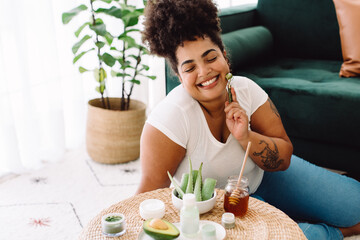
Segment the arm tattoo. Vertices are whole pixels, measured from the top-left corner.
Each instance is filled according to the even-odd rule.
[[[274,104],[270,98],[268,98],[268,102],[270,103],[270,107],[275,114],[276,116],[280,118],[280,115],[277,109]]]
[[[270,148],[268,143],[263,140],[260,141],[259,144],[265,144],[265,146],[263,150],[259,152],[254,152],[253,155],[256,156],[260,156],[262,162],[264,167],[268,169],[277,169],[284,161],[283,159],[279,159],[279,152],[276,144],[271,138],[269,139],[273,142],[275,149],[273,150]]]

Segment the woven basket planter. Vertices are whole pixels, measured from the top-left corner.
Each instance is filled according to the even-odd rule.
[[[140,154],[140,136],[145,122],[146,114],[146,104],[136,100],[131,100],[130,109],[126,111],[120,111],[120,98],[109,98],[111,109],[105,109],[101,107],[102,105],[101,99],[93,99],[88,102],[87,131],[86,129],[86,145],[88,154],[94,161],[107,164],[115,164],[122,163],[134,160],[138,158]]]

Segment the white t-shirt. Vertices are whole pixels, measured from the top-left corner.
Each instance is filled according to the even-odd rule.
[[[245,153],[245,151],[231,133],[225,143],[219,142],[212,134],[208,126],[206,119],[198,102],[191,97],[180,84],[170,92],[155,108],[148,117],[147,122],[159,130],[177,144],[186,149],[186,155],[180,164],[174,176],[177,181],[180,182],[182,174],[189,172],[189,165],[188,158],[190,157],[193,169],[198,169],[201,162],[203,162],[202,173],[203,179],[210,177],[216,179],[218,188],[224,188],[227,182],[227,177],[239,174]],[[237,99],[240,105],[246,112],[249,117],[262,105],[267,101],[268,95],[258,85],[248,78],[242,77],[234,77],[231,84],[235,91]],[[249,157],[244,170],[244,174],[249,180],[250,193],[254,193],[260,184],[264,173]]]

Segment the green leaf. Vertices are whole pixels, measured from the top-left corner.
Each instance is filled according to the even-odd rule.
[[[114,38],[109,32],[107,32],[104,37],[105,37],[106,41],[107,41],[108,45],[111,45],[113,41],[113,37]]]
[[[74,17],[79,13],[88,9],[86,5],[83,4],[69,11],[62,14],[62,20],[63,24],[65,24],[69,23],[72,19]]]
[[[110,9],[102,8],[97,9],[95,12],[98,13],[104,13],[111,16],[121,19],[123,14],[122,15],[122,11],[121,9],[114,6],[113,5]]]
[[[72,50],[73,54],[77,54],[76,53],[82,45],[82,44],[88,40],[89,39],[91,39],[91,36],[87,35],[85,35],[79,42],[75,43],[73,47],[72,46]]]
[[[144,12],[145,8],[138,8],[140,9],[136,9],[136,11],[139,15],[140,17]]]
[[[90,29],[94,31],[95,31],[95,33],[101,36],[105,36],[107,32],[106,30],[106,26],[101,19],[96,19],[95,23],[94,25],[90,25]]]
[[[96,48],[91,48],[93,49],[90,49],[86,51],[82,52],[76,56],[74,57],[73,62],[74,63],[75,63],[85,54],[95,49]]]
[[[139,80],[131,79],[133,80],[129,80],[129,82],[133,82],[132,83],[140,85],[141,82]]]
[[[126,76],[130,77],[131,75],[130,74],[117,72],[112,70],[111,73],[112,76],[115,77],[126,77]]]
[[[104,85],[100,85],[100,87],[96,87],[95,90],[100,93],[103,94],[105,89],[105,86]]]
[[[129,27],[134,26],[138,23],[139,19],[139,15],[140,16],[143,14],[139,12],[134,11],[136,12],[130,12],[123,16],[122,19],[126,28]]]
[[[153,80],[157,79],[156,78],[156,76],[147,76],[149,75],[145,76]]]
[[[131,62],[129,61],[123,61],[123,59],[121,58],[119,58],[118,61],[120,63],[121,69],[125,69],[131,67]]]
[[[100,0],[107,3],[108,3],[108,4],[112,2],[114,0]]]
[[[101,49],[101,48],[105,46],[105,43],[103,42],[99,41],[95,43],[96,46]]]
[[[129,35],[126,35],[131,32],[140,32],[140,29],[136,29],[132,28],[134,29],[129,29],[125,31],[120,35],[119,36],[118,38],[120,39]]]
[[[144,9],[136,9],[136,7],[134,6],[129,5],[125,4],[120,4],[122,11],[123,17],[122,15],[122,20],[126,28],[136,25],[138,23],[139,17],[140,16],[143,14]]]
[[[137,55],[134,55],[132,54],[127,56],[130,58],[132,58],[138,63],[142,62],[141,61],[141,56]]]
[[[147,65],[143,64],[141,65],[143,68],[144,69],[147,71],[151,68]]]
[[[89,71],[89,70],[86,69],[80,66],[79,68],[79,72],[82,73]]]
[[[94,69],[94,74],[95,80],[101,84],[104,82],[105,85],[104,79],[105,80],[107,78],[107,74],[105,70],[102,68],[101,67],[99,71],[99,69]]]
[[[90,22],[87,22],[85,23],[79,27],[79,29],[75,32],[75,36],[78,37],[83,29],[88,25],[90,25]]]
[[[142,54],[144,55],[148,55],[151,53],[144,47],[142,47],[141,50]]]
[[[140,46],[136,43],[135,39],[129,36],[123,36],[120,38],[119,36],[119,40],[120,40],[124,41],[126,48],[126,49],[133,48],[133,47],[137,48]]]
[[[105,64],[111,67],[114,66],[114,65],[116,61],[116,59],[111,55],[107,53],[104,53],[102,56],[102,60],[103,60]]]
[[[105,83],[101,83],[100,86],[100,90],[103,94],[104,93],[105,87]]]
[[[139,56],[137,55],[131,54],[127,56],[130,57],[136,60],[137,60]]]

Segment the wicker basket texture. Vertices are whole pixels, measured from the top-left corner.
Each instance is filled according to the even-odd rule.
[[[140,153],[140,136],[145,122],[146,114],[146,104],[136,100],[131,100],[130,109],[126,111],[120,111],[120,98],[109,98],[111,109],[106,109],[102,108],[102,104],[100,99],[93,99],[88,102],[88,110],[86,136],[86,146],[89,156],[96,162],[108,164],[115,164],[128,162],[137,159]]]

